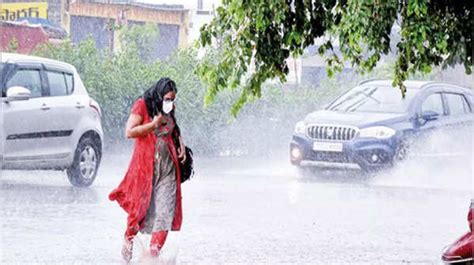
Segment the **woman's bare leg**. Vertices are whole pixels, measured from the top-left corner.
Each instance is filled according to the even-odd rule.
[[[129,263],[132,258],[133,248],[133,239],[136,235],[139,232],[134,229],[128,228],[127,229],[124,236],[124,242],[122,248],[122,256],[125,261]]]
[[[158,256],[160,251],[164,245],[168,234],[168,231],[163,231],[165,230],[157,232],[156,232],[152,234],[152,237],[150,243],[150,254],[155,257]]]

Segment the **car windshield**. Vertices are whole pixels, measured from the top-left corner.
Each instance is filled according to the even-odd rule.
[[[327,109],[329,110],[345,112],[374,112],[397,113],[401,113],[406,112],[409,103],[417,90],[408,88],[405,98],[403,98],[399,89],[391,86],[360,86],[352,89],[332,103]]]

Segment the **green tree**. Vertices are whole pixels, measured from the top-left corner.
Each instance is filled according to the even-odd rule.
[[[17,51],[19,47],[19,43],[17,38],[13,37],[9,42],[6,50],[8,52],[14,53],[17,52]]]
[[[205,91],[200,81],[194,72],[198,61],[197,51],[191,48],[177,51],[165,60],[145,60],[139,44],[146,44],[156,36],[153,29],[148,26],[136,26],[121,36],[123,45],[120,51],[113,53],[107,50],[98,50],[93,39],[85,40],[75,45],[68,41],[60,44],[44,44],[34,52],[35,55],[58,60],[72,64],[76,67],[90,95],[99,102],[103,112],[102,122],[108,147],[120,146],[124,142],[124,127],[133,103],[144,91],[162,77],[169,77],[176,82],[179,90],[178,97],[178,121],[184,133],[187,137],[185,141],[196,149],[196,153],[213,154],[218,153],[219,147],[215,141],[217,132],[228,125],[229,115],[222,115],[222,109],[228,109],[236,97],[232,95],[220,95],[219,103],[204,109],[202,103],[205,95]]]
[[[156,43],[159,37],[159,31],[157,25],[152,23],[147,23],[143,25],[138,24],[121,27],[119,30],[121,46],[125,49],[137,49],[139,52],[141,58],[146,61],[150,62],[154,60],[154,56],[153,49],[157,46],[153,43]]]
[[[329,75],[341,70],[344,61],[349,62],[363,73],[373,70],[383,55],[390,54],[394,34],[399,39],[395,49],[396,62],[393,69],[393,86],[399,86],[404,95],[405,89],[402,82],[416,72],[429,73],[433,66],[445,67],[463,63],[467,74],[471,74],[473,66],[473,41],[474,13],[472,0],[322,0],[318,1],[308,0],[222,0],[222,6],[217,9],[216,16],[210,23],[202,27],[199,43],[201,47],[217,48],[220,53],[219,61],[203,61],[196,71],[208,87],[206,103],[212,102],[220,90],[242,88],[239,99],[234,102],[232,112],[235,116],[246,102],[262,95],[261,86],[267,80],[278,78],[283,82],[288,73],[287,58],[302,55],[305,48],[314,44],[316,39],[323,39],[324,43],[320,47],[319,52],[326,55]],[[340,50],[340,56],[335,53],[336,49]]]

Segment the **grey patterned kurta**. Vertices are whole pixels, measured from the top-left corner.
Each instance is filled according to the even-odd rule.
[[[169,148],[167,144],[162,137],[171,134],[175,127],[173,119],[169,116],[164,116],[162,124],[155,131],[157,137],[157,141],[155,155],[152,196],[143,227],[141,232],[149,234],[163,230],[167,231],[171,230],[173,220],[175,212],[176,200],[176,172],[175,165],[172,159]]]

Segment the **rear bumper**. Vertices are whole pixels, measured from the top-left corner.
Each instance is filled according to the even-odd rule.
[[[342,152],[324,151],[314,151],[313,146],[314,140],[310,139],[303,135],[294,135],[290,145],[290,160],[293,165],[304,165],[308,164],[317,166],[319,162],[331,163],[333,164],[356,165],[365,170],[373,170],[382,168],[393,164],[393,160],[398,146],[398,140],[394,137],[385,140],[373,139],[367,139],[357,138],[347,142],[343,142]]]

